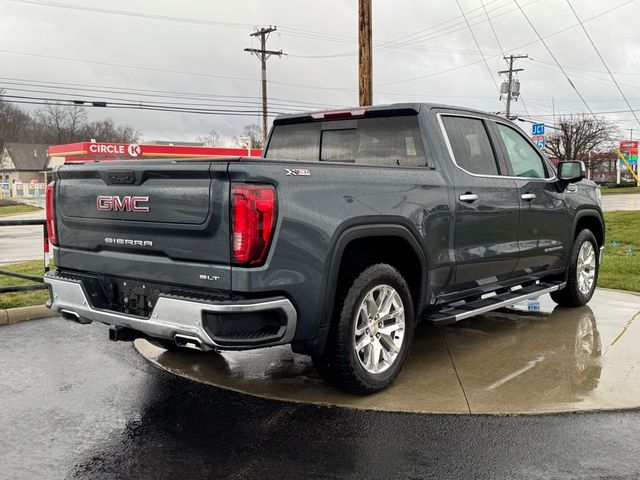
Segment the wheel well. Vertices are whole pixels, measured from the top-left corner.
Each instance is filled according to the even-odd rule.
[[[597,217],[589,215],[590,216],[584,216],[578,219],[578,220],[574,234],[574,238],[584,229],[589,229],[593,233],[595,237],[599,247],[604,245],[604,234],[603,227],[600,221]]]
[[[412,246],[405,238],[393,236],[379,236],[354,239],[348,244],[343,253],[339,271],[339,279],[343,278],[353,269],[376,263],[386,263],[393,266],[400,271],[407,283],[413,299],[414,305],[418,308],[423,290],[422,280],[423,282],[422,262]],[[416,315],[420,314],[416,310]]]

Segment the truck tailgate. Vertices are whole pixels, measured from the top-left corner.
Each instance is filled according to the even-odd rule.
[[[63,267],[115,275],[158,280],[177,274],[176,280],[182,284],[213,288],[227,288],[225,275],[218,275],[217,266],[229,271],[230,259],[229,213],[229,185],[226,161],[160,161],[113,162],[63,166],[57,173],[56,204],[59,254],[57,259]],[[200,276],[221,277],[213,284]]]

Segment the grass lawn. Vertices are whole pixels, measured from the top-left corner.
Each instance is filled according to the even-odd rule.
[[[12,200],[6,199],[0,199],[0,217],[17,214],[28,213],[43,210],[40,208],[35,206],[23,204]]]
[[[625,187],[621,188],[605,187],[601,188],[601,192],[603,195],[612,194],[636,194],[640,193],[640,187]]]
[[[6,293],[0,295],[0,309],[19,307],[44,304],[48,298],[48,290],[35,290],[37,291]],[[1,270],[9,271],[28,275],[43,276],[43,264],[42,260],[33,260],[16,264],[0,265]],[[0,286],[13,286],[35,284],[33,281],[0,275]]]
[[[640,292],[640,211],[616,211],[614,212],[605,212],[606,232],[606,240],[604,260],[599,273],[598,287],[610,288]],[[618,243],[616,247],[611,246],[614,241]]]

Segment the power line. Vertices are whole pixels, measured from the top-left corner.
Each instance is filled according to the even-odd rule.
[[[130,65],[101,62],[90,60],[57,56],[38,54],[0,49],[0,53],[6,53],[20,55],[31,56],[84,63],[91,63],[121,68],[129,68],[166,73],[181,74],[205,77],[208,78],[221,78],[255,82],[258,80],[246,78],[221,75],[191,72],[177,71]],[[377,87],[403,83],[431,77],[459,70],[483,62],[480,60],[468,63],[440,71],[407,79],[373,85]],[[268,83],[318,90],[357,91],[355,88],[333,87],[329,87],[322,85],[316,85],[296,84],[288,82],[283,82],[271,81]],[[585,23],[600,17],[629,4],[634,0],[626,0],[625,2],[594,15],[584,20]],[[574,24],[546,36],[543,38],[549,38],[569,30],[580,24]],[[512,50],[518,50],[539,42],[536,40],[516,47]],[[403,95],[389,92],[378,92],[390,95]],[[496,55],[488,58],[498,57],[500,55]]]
[[[144,89],[129,87],[119,87],[77,83],[70,83],[50,81],[32,80],[8,77],[0,77],[0,83],[8,85],[31,86],[53,89],[58,89],[91,92],[110,93],[160,98],[195,99],[209,99],[214,98],[218,101],[225,102],[237,102],[251,98],[259,99],[261,97],[253,97],[245,95],[228,95],[220,94],[173,91],[162,90]],[[289,99],[273,98],[271,99],[284,105],[314,106],[312,108],[322,107],[333,108],[338,105],[312,102],[306,101],[305,102]]]
[[[633,110],[632,107],[627,98],[608,66],[600,52],[574,8],[571,4],[569,0],[566,1],[575,16],[584,32],[601,61],[612,80],[623,98],[629,109],[632,113],[638,124],[640,124],[640,120],[636,114]]]
[[[146,100],[146,104],[155,104],[171,106],[200,107],[209,107],[213,108],[226,107],[246,108],[251,106],[255,107],[259,107],[259,102],[253,101],[232,101],[221,99],[218,102],[226,103],[223,106],[219,105],[200,102],[175,102]],[[46,90],[27,88],[3,87],[0,82],[0,87],[10,92],[21,92],[58,95],[73,97],[71,100],[85,98],[96,100],[96,95],[83,94],[75,92],[53,92]],[[303,107],[275,103],[273,105],[278,107],[282,111],[298,112]],[[106,96],[98,96],[102,100],[106,100],[128,102],[132,102],[132,98],[126,98]],[[7,95],[0,94],[0,98]]]
[[[586,101],[572,81],[547,44],[537,30],[523,9],[518,2],[518,0],[513,0],[518,7],[528,23],[534,31],[539,39],[560,69],[571,86],[575,91],[580,98],[587,109],[594,118],[597,118]]]
[[[481,0],[481,5],[483,9],[488,22],[492,31],[497,44],[503,57],[505,56],[505,53],[503,48],[500,42],[492,21],[487,11],[486,6],[484,0]]]
[[[605,15],[622,7],[634,2],[634,0],[626,0],[626,1],[618,5],[605,10],[584,20],[584,22],[588,22]],[[433,76],[434,74],[426,74],[401,80],[375,85],[378,86],[387,86],[419,80]],[[446,73],[477,64],[482,62],[482,60],[478,60],[461,65],[439,72],[434,73],[437,75],[441,73]],[[547,39],[565,32],[580,25],[576,23],[574,24],[547,35],[542,38]],[[519,45],[510,50],[520,50],[531,45],[538,43],[539,39]],[[488,57],[489,58],[498,58],[500,54],[499,54]]]
[[[220,115],[229,115],[254,116],[261,112],[258,110],[245,110],[200,108],[190,107],[180,107],[165,105],[154,105],[142,103],[113,102],[91,101],[76,101],[67,99],[43,97],[39,97],[15,95],[3,95],[2,102],[13,103],[34,103],[47,105],[56,104],[66,107],[110,108],[164,111],[178,113],[211,114]],[[274,112],[269,116],[274,116],[284,112]]]
[[[472,29],[463,10],[459,0],[455,0],[458,6],[470,33],[475,43],[485,65],[491,79],[494,84],[496,91],[500,92],[500,88],[497,83],[497,82],[493,76],[492,70],[490,68],[484,54]]]
[[[612,83],[609,79],[599,78],[583,74],[573,73],[572,76],[583,80],[592,82],[604,85],[611,85]],[[555,68],[554,64],[550,62],[542,62],[549,66],[544,66],[539,64],[540,60],[536,61],[530,65],[538,68],[559,73],[563,73],[559,69]],[[636,90],[640,90],[640,87],[626,83],[619,83],[620,85],[630,89]]]
[[[434,30],[438,27],[462,17],[462,14],[452,19],[441,23],[423,30],[424,34],[404,43],[398,43],[385,47],[379,47],[377,51],[399,48],[415,45],[419,45],[418,42],[425,40],[430,40],[444,36],[467,29],[466,22],[463,20],[459,21],[452,25],[444,27],[439,30],[432,33],[425,33],[430,30]],[[484,16],[482,12],[475,15],[468,16],[471,26],[475,26],[483,23],[487,20],[480,20],[474,24],[473,19],[479,19]],[[494,15],[494,18],[497,18],[517,10],[516,7]],[[511,4],[511,0],[492,9],[489,9],[490,13],[496,11]],[[525,5],[530,5],[540,0],[532,0]],[[477,8],[470,10],[469,13],[481,9],[481,7],[477,7]]]

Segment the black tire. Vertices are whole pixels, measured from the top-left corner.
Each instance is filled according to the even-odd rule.
[[[592,298],[597,283],[599,268],[599,249],[597,241],[591,230],[583,229],[577,236],[572,247],[568,272],[568,277],[566,287],[562,290],[551,293],[551,298],[560,305],[566,307],[576,307],[584,305]],[[595,258],[595,268],[593,282],[590,289],[585,292],[581,291],[578,279],[578,258],[581,248],[587,242],[591,244]]]
[[[324,352],[320,358],[314,358],[314,363],[323,377],[331,383],[346,391],[357,394],[370,394],[381,390],[393,383],[404,363],[408,354],[414,330],[414,311],[412,298],[407,283],[397,269],[387,264],[374,264],[366,267],[346,277],[339,285],[331,328]],[[382,289],[390,286],[397,294],[402,303],[404,318],[404,329],[401,344],[386,370],[376,373],[372,373],[366,370],[356,350],[356,317],[366,296],[377,288]],[[372,330],[370,338],[374,341],[374,334],[379,339],[377,345],[389,345],[387,338],[399,339],[395,332],[386,338],[384,334],[373,333],[373,329],[377,330],[378,323]],[[378,352],[378,359],[385,362],[384,353],[388,356],[388,350]],[[373,348],[371,345],[367,351]]]

